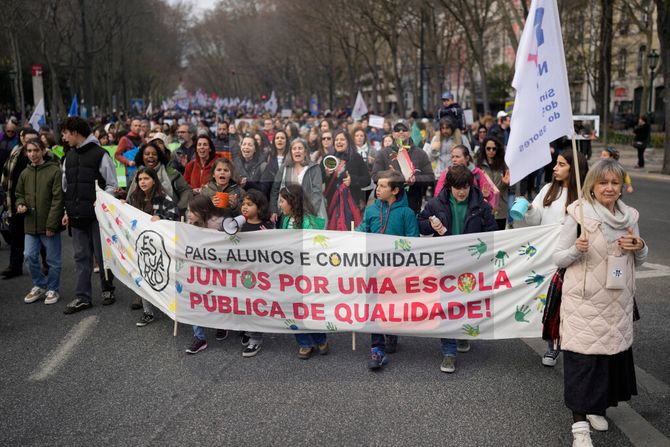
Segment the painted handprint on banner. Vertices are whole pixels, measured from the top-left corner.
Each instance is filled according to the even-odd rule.
[[[312,241],[314,245],[317,245],[323,248],[328,248],[328,244],[329,238],[323,235],[318,235],[314,236]]]
[[[475,256],[476,256],[478,260],[481,256],[483,254],[487,251],[487,244],[480,239],[478,237],[479,244],[475,244],[468,246],[468,251],[470,255],[474,257]]]
[[[536,303],[536,308],[538,312],[544,312],[544,309],[546,305],[547,295],[545,294],[541,294],[535,297]]]
[[[240,239],[239,236],[235,235],[231,235],[230,237],[229,235],[229,239],[234,245],[238,245],[240,243]]]
[[[470,324],[463,325],[463,329],[466,335],[474,337],[477,337],[479,334],[479,325],[475,326],[471,326]]]
[[[337,328],[335,324],[331,322],[327,322],[326,327],[327,330],[330,331],[334,332],[337,331]]]
[[[295,330],[299,330],[299,328],[295,321],[296,320],[288,319],[284,321],[284,323],[288,329]]]
[[[536,288],[540,286],[544,281],[545,277],[544,276],[537,273],[533,270],[531,272],[527,277],[524,282],[529,285],[535,284]]]
[[[526,320],[526,316],[531,312],[531,310],[528,305],[521,305],[523,306],[518,306],[516,307],[516,311],[514,315],[515,320],[518,322],[522,322],[529,323],[529,322],[530,321]]]
[[[395,241],[395,250],[410,251],[411,251],[411,244],[409,240],[403,239],[399,239]]]
[[[526,245],[522,245],[520,249],[518,251],[519,256],[526,256],[527,261],[537,254],[537,249],[532,245],[531,245],[529,241]]]
[[[494,264],[496,267],[500,268],[505,266],[506,258],[509,258],[509,256],[505,251],[499,250],[496,254],[491,260]]]

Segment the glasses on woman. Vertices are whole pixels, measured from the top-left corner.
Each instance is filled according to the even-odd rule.
[[[494,146],[488,146],[484,149],[486,149],[486,151],[495,151],[498,149]]]
[[[332,140],[332,137],[329,137],[326,136],[322,137],[322,140]]]

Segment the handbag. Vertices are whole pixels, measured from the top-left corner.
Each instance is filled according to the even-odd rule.
[[[646,144],[642,141],[634,141],[633,143],[633,147],[636,149],[641,150],[646,148]]]

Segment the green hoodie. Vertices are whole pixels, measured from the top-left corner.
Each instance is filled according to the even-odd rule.
[[[47,230],[57,232],[62,230],[61,222],[64,214],[64,199],[62,187],[62,174],[59,164],[54,161],[46,161],[42,164],[37,166],[30,165],[26,167],[20,175],[17,183],[16,196],[16,205],[25,205],[29,210],[25,213],[24,228],[25,234],[45,234]]]

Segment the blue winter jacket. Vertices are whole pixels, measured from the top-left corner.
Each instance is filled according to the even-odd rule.
[[[361,232],[374,233],[382,233],[382,226],[386,225],[384,233],[398,236],[415,237],[420,236],[415,213],[408,205],[407,196],[402,188],[396,200],[389,208],[388,202],[382,201],[378,199],[372,204],[366,208],[363,219],[361,223],[356,230]]]

